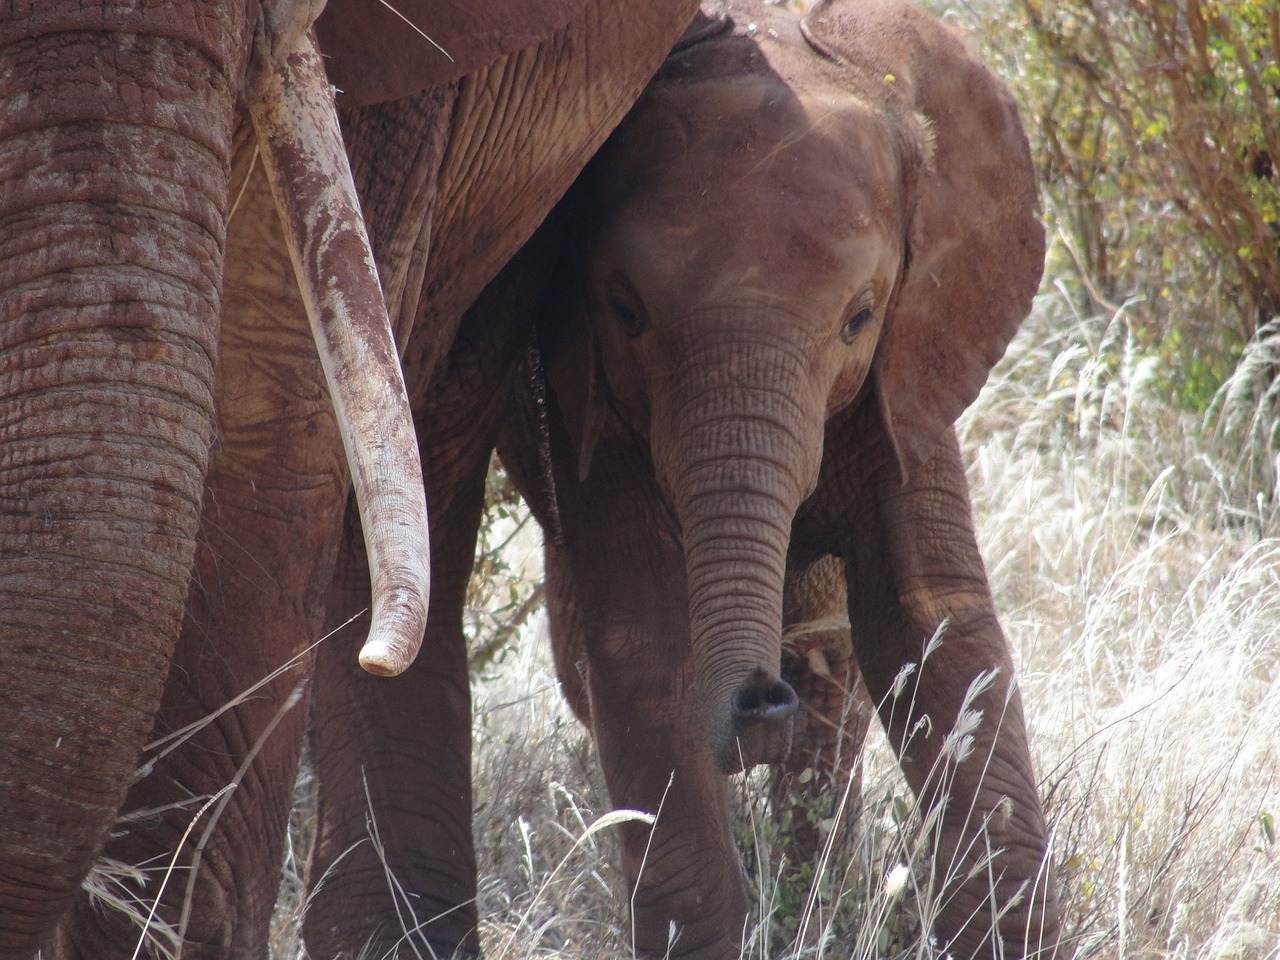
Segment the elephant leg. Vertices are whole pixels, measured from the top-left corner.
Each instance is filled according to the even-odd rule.
[[[544,571],[548,617],[552,625],[551,634],[553,660],[561,693],[577,718],[588,729],[592,729],[592,722],[587,677],[588,669],[584,628],[576,596],[569,556],[563,546],[549,540],[544,546]]]
[[[417,421],[431,512],[432,595],[425,643],[413,667],[397,678],[375,678],[361,673],[351,653],[351,625],[326,641],[319,650],[314,707],[314,742],[319,788],[317,840],[308,872],[311,892],[303,931],[311,956],[354,957],[369,943],[377,956],[478,954],[475,853],[471,827],[471,701],[463,614],[483,504],[485,480],[507,396],[522,363],[529,334],[528,305],[536,302],[547,269],[544,250],[531,248],[514,261],[465,317],[457,340],[426,392]],[[330,624],[341,625],[368,605],[368,581],[356,517],[351,511],[330,605]]]
[[[347,486],[342,446],[265,179],[258,168],[250,176],[229,230],[223,333],[215,399],[221,426],[211,456],[200,536],[186,613],[150,748],[143,754],[150,773],[131,788],[116,835],[107,846],[106,856],[141,869],[148,880],[134,903],[144,917],[172,865],[153,929],[157,942],[172,949],[181,934],[184,958],[265,957],[270,916],[279,889],[283,844],[306,711],[302,682],[309,674],[311,656],[306,652],[321,624]],[[131,956],[140,934],[132,922],[83,898],[60,934],[65,953],[96,957]],[[268,676],[292,661],[293,667],[266,683]]]
[[[655,825],[637,821],[619,826],[624,871],[631,888],[635,947],[641,956],[704,957],[736,956],[747,909],[737,853],[731,839],[728,781],[717,769],[697,734],[700,719],[690,687],[694,679],[689,659],[682,565],[676,555],[667,555],[669,592],[658,587],[636,594],[636,610],[610,616],[579,589],[573,570],[574,552],[549,540],[544,546],[547,604],[554,661],[561,690],[578,719],[593,732],[613,807],[659,815]],[[600,540],[612,540],[614,532],[600,526]],[[624,576],[634,586],[637,570],[632,568]],[[644,573],[654,574],[663,564],[652,564]]]
[[[461,613],[482,504],[484,471],[474,469],[448,507],[432,496],[432,595],[425,642],[413,666],[396,678],[365,675],[354,658],[368,603],[368,581],[356,511],[350,511],[330,604],[330,625],[356,620],[329,636],[319,649],[313,709],[313,743],[319,791],[316,839],[308,869],[309,905],[303,921],[309,955],[352,959],[368,946],[373,956],[398,956],[397,947],[445,956],[476,954],[475,857],[471,829],[470,689]]]
[[[792,866],[814,863],[832,829],[839,831],[834,847],[852,848],[860,809],[863,743],[874,708],[862,684],[849,634],[848,611],[843,562],[827,555],[800,569],[789,568],[785,584],[782,676],[794,689],[801,704],[789,758],[773,770],[770,786],[771,807],[784,821]]]
[[[678,659],[653,655],[644,669],[634,662],[592,655],[589,677],[593,729],[613,807],[656,814],[657,823],[631,822],[619,826],[624,870],[630,884],[635,949],[641,957],[717,958],[737,956],[747,917],[747,905],[738,854],[731,837],[728,781],[696,738],[700,716],[694,706],[692,666]],[[629,632],[625,641],[640,652],[659,646]]]
[[[562,679],[585,658],[589,705],[579,714],[589,716],[613,807],[658,815],[655,824],[633,821],[619,827],[624,871],[630,885],[635,950],[644,957],[737,958],[747,917],[747,903],[738,854],[731,836],[729,780],[717,767],[705,737],[691,654],[687,586],[683,554],[669,514],[655,493],[647,453],[630,438],[611,437],[600,440],[587,482],[577,481],[577,464],[557,464],[556,477],[565,545],[562,557],[553,552],[548,566],[551,627]]]
[[[1058,908],[1052,875],[1045,865],[1047,834],[1010,654],[999,624],[974,533],[964,470],[954,433],[948,433],[929,462],[913,469],[904,483],[886,444],[866,475],[871,496],[860,498],[864,510],[848,519],[849,538],[845,548],[852,634],[862,672],[908,781],[918,799],[933,845],[933,874],[928,880],[938,912],[932,928],[957,956],[1017,956],[1042,949],[1052,952],[1058,936]]]

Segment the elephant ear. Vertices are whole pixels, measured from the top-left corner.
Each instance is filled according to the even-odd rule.
[[[610,416],[606,382],[599,342],[588,314],[589,289],[588,272],[583,262],[583,249],[577,225],[570,227],[561,251],[561,257],[539,305],[536,336],[543,347],[546,380],[557,398],[557,406],[564,417],[569,436],[576,448],[578,480],[586,481],[596,448]],[[584,210],[581,200],[583,192],[579,184],[562,202],[562,209]]]
[[[886,316],[885,331],[873,366],[880,401],[903,471],[928,460],[944,432],[975,398],[1029,310],[1043,270],[1044,230],[1038,214],[1035,174],[1027,142],[1009,90],[968,52],[957,36],[921,10],[894,0],[824,0],[804,20],[805,38],[822,54],[854,65],[883,88],[894,106],[922,116],[932,136],[932,159],[908,176],[909,231],[906,269]]]
[[[315,25],[331,83],[339,89],[338,105],[343,108],[365,105],[412,95],[430,86],[451,82],[509,53],[541,42],[585,11],[588,0],[499,0],[490,4],[468,0],[329,0]]]

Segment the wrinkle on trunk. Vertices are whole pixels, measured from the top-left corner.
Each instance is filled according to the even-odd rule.
[[[759,342],[734,334],[685,353],[670,386],[653,390],[652,445],[660,479],[672,500],[683,534],[689,589],[691,636],[696,673],[705,698],[711,749],[724,771],[784,757],[744,755],[735,735],[735,704],[758,701],[763,679],[780,684],[782,595],[787,550],[795,512],[817,476],[825,408],[812,388],[803,360],[770,338]]]
[[[0,926],[0,956],[30,956],[47,937],[97,855],[132,776],[158,703],[186,595],[213,419],[212,400],[235,92],[248,33],[242,10],[222,6],[203,11],[200,31],[183,32],[180,11],[162,11],[163,23],[147,22],[148,11],[61,11],[52,5],[0,23],[0,246],[0,641],[7,681],[0,697]]]

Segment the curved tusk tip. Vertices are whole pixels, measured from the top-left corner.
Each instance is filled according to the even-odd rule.
[[[390,677],[399,675],[405,671],[412,662],[412,658],[406,658],[385,642],[373,640],[365,643],[359,654],[359,663],[365,671],[375,676]]]

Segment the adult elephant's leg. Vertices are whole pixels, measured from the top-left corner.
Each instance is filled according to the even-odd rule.
[[[832,830],[838,831],[833,843],[848,850],[855,837],[861,802],[862,748],[874,707],[862,684],[850,637],[844,567],[837,558],[828,555],[800,568],[789,565],[784,590],[782,676],[794,689],[800,703],[790,756],[774,769],[769,790],[775,815],[789,813],[789,847],[793,865],[813,863]]]
[[[405,675],[390,679],[369,678],[354,666],[349,652],[350,626],[324,642],[320,650],[314,706],[314,743],[319,786],[316,847],[309,868],[310,901],[304,924],[308,948],[313,956],[353,957],[366,942],[376,946],[375,955],[470,954],[478,952],[475,857],[471,829],[471,704],[463,614],[490,459],[509,387],[519,371],[528,337],[528,307],[535,302],[546,268],[544,251],[527,248],[464,319],[458,339],[426,396],[419,418],[419,433],[431,507],[432,599],[423,653]],[[368,586],[357,528],[348,530],[335,580],[330,622],[337,626],[367,605]]]
[[[185,15],[181,3],[148,8],[47,3],[0,23],[0,329],[0,647],[5,679],[0,695],[0,956],[29,957],[45,941],[105,842],[154,718],[185,600],[213,419],[212,395],[234,102],[248,38],[243,6],[224,3]]]
[[[351,654],[367,619],[368,583],[360,529],[351,510],[330,599],[330,627],[356,620],[326,638],[318,651],[313,742],[318,784],[317,835],[308,870],[309,904],[303,927],[310,955],[353,959],[367,943],[378,957],[429,948],[440,956],[476,954],[475,857],[471,833],[470,694],[461,613],[482,503],[484,470],[472,467],[447,505],[431,496],[432,592],[426,637],[417,660],[402,676],[375,678],[360,671]]]
[[[470,693],[461,612],[483,496],[483,471],[474,471],[450,509],[432,500],[432,593],[427,631],[418,659],[404,674],[393,678],[370,677],[351,658],[367,619],[362,614],[368,603],[367,576],[358,521],[349,523],[330,597],[330,627],[356,619],[327,638],[318,650],[313,741],[318,787],[317,834],[308,869],[309,904],[304,919],[304,934],[310,956],[356,958],[367,943],[375,956],[410,956],[429,947],[437,956],[478,953],[475,855],[471,832]]]
[[[1056,945],[1059,922],[1056,891],[1044,864],[1048,839],[1012,663],[997,617],[973,530],[967,485],[956,438],[949,432],[929,462],[911,471],[904,483],[886,442],[875,444],[862,467],[866,495],[847,505],[845,549],[853,637],[863,675],[909,782],[925,811],[943,808],[933,832],[934,866],[930,882],[939,911],[933,930],[959,956],[1015,956]]]
[[[216,395],[220,429],[211,458],[200,541],[185,620],[150,749],[143,755],[153,768],[129,793],[120,834],[106,848],[110,856],[143,869],[149,881],[137,900],[145,914],[170,864],[178,868],[169,879],[157,921],[184,935],[183,957],[264,957],[307,707],[301,684],[309,675],[312,656],[306,652],[321,627],[348,484],[340,437],[265,177],[257,166],[240,196],[229,230],[223,332]],[[131,955],[139,934],[116,915],[82,903],[65,936],[79,954],[89,956]],[[223,789],[230,791],[206,810],[209,800]],[[268,681],[274,672],[292,662],[294,666]]]

